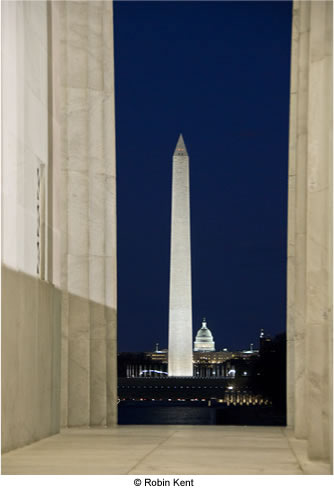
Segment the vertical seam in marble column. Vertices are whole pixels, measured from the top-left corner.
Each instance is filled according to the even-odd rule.
[[[63,8],[65,29],[63,33],[63,41],[65,44],[64,54],[65,54],[64,66],[66,71],[62,81],[66,80],[66,84],[62,88],[63,105],[61,109],[61,124],[64,125],[64,130],[66,137],[62,138],[64,146],[63,161],[64,165],[62,166],[63,174],[65,173],[65,165],[66,167],[66,205],[64,202],[66,221],[66,237],[65,241],[66,245],[66,250],[64,251],[66,255],[66,291],[67,299],[66,297],[67,309],[66,327],[67,339],[67,374],[66,419],[66,425],[69,426],[69,413],[70,391],[70,375],[69,371],[70,361],[70,335],[69,312],[69,253],[68,255],[69,247],[69,232],[68,227],[69,223],[68,214],[69,193],[68,176],[68,121],[67,114],[65,115],[66,108],[68,105],[68,96],[67,91],[69,75],[68,70],[68,64],[69,60],[68,51],[68,4],[64,2],[60,4]]]
[[[93,147],[93,153],[89,151],[89,187],[90,191],[89,202],[90,215],[89,220],[89,256],[90,272],[94,271],[90,277],[90,351],[91,355],[90,374],[90,405],[91,409],[90,418],[94,425],[99,424],[105,425],[104,420],[106,416],[105,403],[101,404],[102,397],[106,397],[106,374],[105,370],[106,354],[104,349],[104,354],[100,351],[102,339],[105,334],[105,325],[100,324],[104,321],[105,299],[105,282],[104,278],[105,256],[105,176],[103,146],[103,113],[104,97],[103,74],[104,70],[103,63],[103,2],[89,4],[90,18],[94,19],[92,29],[88,29],[88,39],[90,58],[93,68],[95,63],[95,70],[93,71],[88,62],[88,93],[90,121],[89,127],[90,151]],[[94,231],[94,225],[97,226],[99,236],[97,237]],[[97,290],[93,291],[94,283]],[[102,263],[103,269],[99,269]],[[103,381],[100,379],[103,373]],[[98,243],[93,244],[97,239]]]
[[[71,172],[70,184],[68,188],[68,203],[72,212],[74,207],[84,218],[84,226],[80,226],[80,234],[73,236],[74,230],[68,228],[73,225],[73,212],[67,226],[68,234],[67,267],[71,258],[71,267],[68,271],[69,308],[69,368],[68,377],[69,381],[68,400],[68,408],[71,415],[70,425],[89,425],[89,365],[90,361],[89,346],[89,288],[88,241],[89,205],[88,166],[87,149],[89,141],[81,134],[82,153],[84,161],[82,165],[83,170],[76,175],[71,168],[74,149],[68,143],[66,155],[67,175]],[[88,15],[87,2],[65,2],[64,6],[67,11],[66,34],[67,64],[67,74],[65,92],[71,91],[72,97],[77,88],[81,92],[81,101],[84,121],[83,126],[88,137],[87,96],[87,58],[86,33],[83,27],[88,25]],[[84,331],[80,333],[78,345],[76,346],[78,326],[72,317],[78,314],[73,308],[78,300],[85,304],[85,319],[86,323]],[[75,52],[73,49],[75,45],[72,38],[75,31],[76,14],[80,22],[78,33],[82,27],[81,43],[80,48],[83,56],[74,61]],[[64,113],[67,123],[67,141],[69,138],[69,133],[73,138],[73,128],[68,125],[70,109],[67,99]],[[80,288],[72,287],[78,269],[84,273]],[[77,197],[72,191],[79,182],[82,188],[80,193]],[[78,62],[77,81],[74,75],[73,66],[68,64]],[[80,250],[80,240],[84,241],[85,247]],[[78,73],[83,77],[78,86]],[[77,366],[77,371],[72,368],[73,364]],[[78,394],[77,389],[80,385],[81,390]],[[80,182],[77,178],[83,178]],[[77,378],[73,377],[77,373]]]
[[[47,185],[47,235],[46,239],[47,247],[47,270],[46,277],[48,282],[53,282],[53,133],[52,129],[53,119],[53,95],[52,60],[52,30],[51,7],[50,1],[46,3],[47,13],[47,86],[48,94],[47,92],[48,110],[48,155],[47,176],[48,180]]]
[[[107,58],[104,56],[104,88],[108,86],[107,94],[107,98],[104,105],[104,144],[105,186],[110,186],[110,189],[105,189],[106,195],[111,198],[107,204],[110,208],[105,208],[105,227],[107,231],[105,234],[105,244],[106,256],[109,269],[105,268],[105,310],[107,318],[106,345],[106,399],[107,421],[107,426],[117,424],[117,348],[115,352],[115,360],[110,356],[114,348],[117,347],[117,333],[116,329],[117,319],[116,309],[117,307],[116,298],[117,276],[116,249],[117,245],[116,240],[116,192],[115,135],[114,65],[107,65]],[[113,24],[113,8],[111,2],[103,2],[103,8],[105,13],[104,20],[104,41],[103,50],[107,49],[110,40],[112,49],[105,54],[110,57],[114,55]],[[109,135],[106,130],[111,128],[113,134]],[[111,136],[113,145],[111,148],[110,141]],[[113,284],[107,284],[108,279]],[[109,114],[110,118],[106,119]]]
[[[104,302],[105,342],[104,350],[106,358],[105,367],[105,385],[106,395],[105,402],[106,426],[108,426],[108,337],[107,333],[108,327],[108,318],[106,309],[108,308],[106,298],[107,293],[106,274],[106,270],[107,266],[106,257],[107,248],[106,244],[107,236],[108,236],[106,232],[107,228],[106,217],[107,215],[106,210],[107,202],[105,202],[104,213],[104,217],[103,219],[105,232],[104,235]],[[102,110],[103,112],[102,116],[103,118],[103,132],[102,136],[103,148],[103,155],[104,177],[104,194],[106,198],[106,192],[105,187],[107,183],[106,152],[105,143],[105,101],[103,100]],[[103,78],[103,89],[105,94],[105,52],[104,16],[105,6],[103,1],[102,28],[102,56]]]
[[[61,220],[60,229],[61,233],[60,242],[60,265],[62,272],[60,276],[61,298],[61,418],[61,426],[68,426],[68,410],[69,376],[68,370],[69,362],[69,326],[68,322],[69,318],[68,311],[68,219],[66,206],[69,197],[68,192],[68,181],[64,163],[67,158],[63,156],[68,154],[67,133],[67,118],[64,117],[64,112],[67,102],[67,96],[64,84],[65,77],[67,78],[68,55],[66,47],[66,41],[65,28],[67,25],[67,13],[66,6],[62,3],[51,2],[52,16],[52,23],[58,22],[54,30],[55,34],[58,30],[58,38],[53,40],[57,42],[57,52],[63,54],[64,58],[60,64],[57,58],[58,68],[62,71],[59,78],[60,84],[58,97],[55,101],[60,107],[59,113],[61,120],[56,122],[61,123],[59,138],[57,142],[61,148],[60,153],[62,156],[60,166],[60,174],[61,190],[64,198],[60,200],[60,214]],[[60,14],[61,9],[65,20],[62,23],[59,18]],[[55,49],[55,42],[52,47]],[[56,15],[53,14],[57,11]]]
[[[53,211],[53,177],[53,129],[52,125],[53,111],[52,68],[52,30],[51,7],[50,2],[46,2],[47,29],[47,93],[48,125],[48,138],[47,187],[47,219],[46,228],[47,232],[46,239],[47,252],[48,256],[47,261],[47,265],[46,278],[48,282],[52,283],[52,275],[53,259],[52,255],[53,225],[52,227],[53,219],[52,213]],[[51,317],[52,325],[52,341],[53,347],[51,350],[50,386],[53,393],[56,387],[52,386],[53,372],[55,361],[55,356],[54,319],[55,310],[54,297],[55,291],[53,290],[51,309],[52,313]],[[53,405],[57,404],[57,400],[50,396],[50,417],[52,421]],[[60,428],[58,423],[58,430]]]
[[[307,171],[307,125],[308,103],[308,69],[304,67],[304,63],[308,59],[309,49],[309,4],[306,2],[301,2],[299,10],[299,46],[297,64],[298,76],[297,87],[298,95],[296,141],[296,203],[295,210],[296,214],[295,237],[295,312],[294,316],[295,324],[295,331],[294,340],[299,342],[298,349],[298,365],[300,369],[295,374],[295,393],[298,384],[298,391],[295,404],[295,433],[300,437],[306,437],[307,427],[305,415],[306,397],[305,383],[306,373],[306,359],[305,338],[299,333],[305,330],[306,284],[306,236],[303,238],[299,231],[300,225],[303,231],[306,231],[306,193]],[[301,134],[305,135],[305,141],[301,138]],[[304,77],[304,87],[302,77]]]
[[[88,379],[89,385],[88,389],[89,393],[89,412],[88,417],[89,425],[92,426],[92,386],[93,382],[92,363],[92,344],[93,336],[92,329],[93,313],[91,305],[91,277],[92,279],[91,269],[92,265],[91,260],[91,228],[92,224],[91,219],[91,203],[92,195],[91,191],[92,179],[92,174],[91,150],[92,143],[91,139],[92,137],[91,130],[92,130],[90,122],[92,105],[91,97],[90,76],[89,64],[90,60],[90,56],[94,56],[90,51],[92,36],[91,29],[88,23],[91,15],[90,8],[91,10],[91,2],[87,2],[86,6],[87,16],[87,21],[86,25],[87,33],[87,47],[86,51],[87,61],[87,72],[86,105],[87,115],[86,119],[87,123],[87,140],[88,142],[86,150],[86,157],[88,166],[87,170],[88,186],[87,184],[88,198],[88,214],[87,218],[88,244],[88,296],[89,318],[89,356],[90,360],[89,365],[89,374]]]
[[[24,56],[24,47],[25,25],[23,18],[23,11],[19,8],[21,4],[17,3],[15,4],[16,12],[15,21],[16,19],[16,32],[22,29],[22,37],[16,35],[16,66],[17,82],[16,89],[17,93],[16,97],[18,101],[16,109],[16,127],[17,131],[16,152],[16,158],[18,163],[16,167],[16,201],[18,202],[20,194],[24,200],[25,198],[25,192],[20,192],[20,183],[19,172],[24,170],[20,161],[20,148],[25,140],[25,103],[21,108],[20,104],[21,100],[24,100],[24,65],[25,61]],[[22,243],[25,243],[25,227],[20,226],[19,222],[21,213],[21,206],[17,206],[16,211],[15,234],[18,238],[16,241],[16,266],[18,271],[23,270],[22,265],[21,249]],[[35,248],[35,257],[37,262],[37,253]],[[22,21],[20,26],[20,16]],[[23,10],[25,6],[23,3]]]
[[[69,381],[70,377],[69,374],[70,356],[69,333],[70,328],[69,321],[69,289],[68,252],[69,248],[68,237],[68,208],[69,196],[68,173],[68,167],[65,172],[65,166],[62,166],[62,172],[63,176],[66,180],[66,205],[64,202],[63,211],[64,218],[66,221],[65,226],[66,236],[63,242],[66,246],[65,255],[65,275],[66,286],[65,290],[66,300],[66,332],[67,356],[66,376],[67,380],[66,393],[66,426],[68,426],[69,418]],[[66,45],[63,51],[65,56],[64,65],[66,72],[63,76],[62,81],[66,81],[66,86],[62,86],[62,93],[64,106],[61,111],[62,117],[61,123],[63,124],[66,135],[68,131],[68,122],[67,117],[64,117],[64,112],[68,102],[68,97],[66,89],[68,78],[68,56],[67,41],[68,19],[66,4],[64,6],[64,24],[65,28],[62,33],[63,41]],[[68,150],[68,137],[63,138],[64,149],[63,158],[65,154],[65,162],[67,162]]]
[[[89,150],[89,146],[91,142],[90,126],[89,121],[89,51],[90,32],[89,29],[89,9],[91,2],[87,2],[82,4],[85,8],[84,10],[85,14],[85,23],[87,30],[87,45],[85,51],[86,82],[85,87],[86,119],[86,131],[87,137],[85,140],[85,149],[86,167],[85,167],[87,178],[86,188],[87,194],[87,207],[86,211],[87,213],[86,217],[87,221],[86,231],[88,248],[86,257],[87,277],[87,298],[89,325],[88,323],[89,333],[88,331],[89,348],[87,348],[87,379],[88,387],[87,385],[88,404],[87,408],[88,412],[86,415],[87,425],[90,425],[91,407],[90,393],[91,375],[91,315],[90,292],[90,281],[91,277],[90,264],[90,219],[90,201],[91,197],[90,186],[90,171]]]
[[[105,148],[105,136],[104,132],[105,116],[105,96],[106,92],[105,83],[105,51],[104,28],[104,21],[105,5],[103,1],[101,15],[101,61],[102,79],[103,101],[101,105],[101,118],[102,122],[101,141],[102,146],[101,151],[101,155],[103,162],[103,197],[104,201],[103,212],[104,238],[103,236],[103,275],[102,279],[103,285],[103,297],[104,303],[103,310],[104,332],[103,331],[104,345],[104,353],[105,357],[104,364],[104,397],[105,395],[104,404],[104,421],[106,427],[108,423],[107,418],[108,418],[107,405],[107,386],[108,388],[107,379],[108,374],[107,365],[107,323],[106,310],[107,306],[106,301],[106,278],[105,274],[106,264],[106,229],[105,225],[106,221],[106,208],[107,204],[106,195],[106,171]]]
[[[106,189],[105,189],[107,180],[106,175],[105,141],[104,125],[105,123],[105,50],[104,27],[104,17],[105,5],[103,1],[103,5],[101,17],[101,43],[102,41],[101,52],[102,78],[103,102],[101,106],[102,116],[101,114],[103,128],[101,136],[102,144],[102,150],[101,148],[103,163],[104,179],[103,192],[104,196],[103,218],[104,230],[103,253],[103,283],[104,291],[103,289],[104,306],[103,310],[104,330],[104,337],[105,373],[104,386],[105,384],[105,404],[104,408],[105,416],[105,426],[108,426],[108,412],[107,408],[108,400],[108,395],[107,391],[108,387],[107,376],[108,376],[107,361],[108,350],[107,349],[107,327],[108,329],[107,321],[106,308],[108,307],[106,301],[106,276],[105,271],[107,266],[106,259],[106,217],[107,216],[106,209],[107,204],[106,195]]]
[[[295,219],[295,200],[296,196],[295,185],[295,181],[292,183],[290,178],[288,178],[288,215],[287,246],[288,250],[287,257],[287,310],[286,314],[287,324],[287,340],[289,339],[291,343],[287,343],[287,419],[289,425],[294,425],[295,395],[294,391],[295,379],[295,363],[294,361],[295,355],[294,351],[295,347],[294,342],[290,345],[294,338],[295,278],[295,230],[296,226]],[[296,147],[298,96],[297,85],[298,87],[298,71],[296,67],[298,59],[299,41],[299,34],[298,30],[299,20],[299,2],[295,1],[293,5],[291,37],[291,59],[290,64],[291,68],[290,77],[290,105],[289,128],[289,177],[296,174]],[[291,392],[291,380],[292,378],[293,392]],[[295,92],[295,96],[292,100],[291,94]],[[295,90],[292,93],[291,89]],[[291,402],[293,406],[290,406]],[[291,246],[292,242],[293,248]]]

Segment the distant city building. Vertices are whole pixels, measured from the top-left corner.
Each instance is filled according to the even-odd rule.
[[[201,327],[198,331],[195,339],[194,346],[194,352],[200,351],[203,352],[210,352],[215,351],[215,344],[212,333],[211,332],[207,327],[207,323],[205,318],[203,318],[202,325]]]
[[[259,342],[260,350],[260,354],[262,354],[265,352],[270,352],[272,348],[272,338],[264,333],[264,329],[261,329],[260,334]]]
[[[261,353],[265,351],[270,353],[271,338],[265,335],[262,329],[260,333],[260,351],[254,349],[254,345],[252,342],[249,349],[237,351],[230,351],[225,348],[216,352],[212,333],[207,327],[207,321],[203,319],[202,325],[196,334],[192,356],[192,376],[197,377],[235,377],[236,373],[242,376],[249,376],[257,362]],[[118,356],[118,367],[119,377],[152,377],[157,378],[166,377],[168,373],[168,348],[160,349],[158,341],[155,345],[155,350],[148,352],[126,353],[120,353]]]
[[[259,351],[257,350],[249,351],[251,350],[245,350],[243,351],[234,351],[232,354],[231,358],[234,359],[248,359],[259,356]]]
[[[153,352],[146,352],[146,356],[153,360],[154,361],[158,362],[167,363],[168,361],[168,349],[163,349],[161,350],[157,350]]]
[[[212,363],[222,363],[232,358],[233,354],[233,353],[226,350],[222,351],[194,351],[193,354],[193,359],[194,363],[200,362],[205,363],[205,362]]]
[[[234,356],[241,357],[241,353],[236,353],[230,352],[226,350],[220,351],[193,351],[193,363],[199,363],[197,362],[206,363],[222,363],[230,359]],[[159,351],[147,352],[145,353],[146,357],[156,362],[167,363],[168,361],[168,349],[163,349]],[[254,354],[258,352],[259,351],[254,351]]]

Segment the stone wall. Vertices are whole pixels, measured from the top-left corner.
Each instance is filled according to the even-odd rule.
[[[2,266],[2,344],[1,359],[2,381],[1,391],[2,401],[2,451],[6,452],[59,432],[60,420],[60,312],[61,296],[59,290],[49,283],[38,279],[24,273]]]
[[[46,229],[50,224],[47,219],[49,207],[47,187],[39,190],[43,192],[44,208],[43,223],[39,222],[41,217],[38,211],[38,173],[43,170],[44,183],[48,181],[49,166],[48,101],[48,50],[47,7],[46,2],[16,2],[4,1],[2,5],[2,134],[3,141],[2,154],[2,210],[3,222],[2,261],[8,266],[34,276],[41,275],[37,271],[38,255],[38,226],[42,232],[42,224]],[[48,253],[50,243],[46,239],[42,251],[44,279],[48,279],[49,260]]]
[[[4,452],[58,432],[61,426],[114,425],[117,421],[116,273],[116,188],[112,2],[46,1],[2,2],[3,69],[2,74],[3,99],[2,200],[3,211],[2,230],[2,442]]]
[[[49,139],[48,74],[48,11],[46,2],[2,2],[2,139],[2,318],[2,450],[7,451],[55,433],[60,429],[60,293],[52,283],[52,206],[48,185],[50,178]]]
[[[332,461],[332,262],[332,115],[332,2],[294,2],[293,10],[290,113],[289,180],[288,233],[287,355],[288,359],[288,425],[293,428],[295,437],[307,440],[308,457],[313,460]]]

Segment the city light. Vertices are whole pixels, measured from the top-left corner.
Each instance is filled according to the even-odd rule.
[[[141,375],[144,373],[149,373],[153,372],[161,374],[165,374],[168,375],[168,373],[163,371],[155,370],[143,370],[138,374]]]

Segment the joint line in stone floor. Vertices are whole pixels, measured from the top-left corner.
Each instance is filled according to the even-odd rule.
[[[151,455],[153,451],[154,451],[165,443],[174,435],[178,432],[178,430],[174,430],[171,434],[159,443],[154,447],[147,453],[137,462],[130,468],[126,474],[129,474],[139,465],[150,455]]]
[[[289,448],[291,452],[295,458],[297,464],[303,475],[304,473],[304,472],[300,462],[293,447],[287,434],[285,430],[281,427],[280,428],[280,429],[284,437],[287,441]]]

